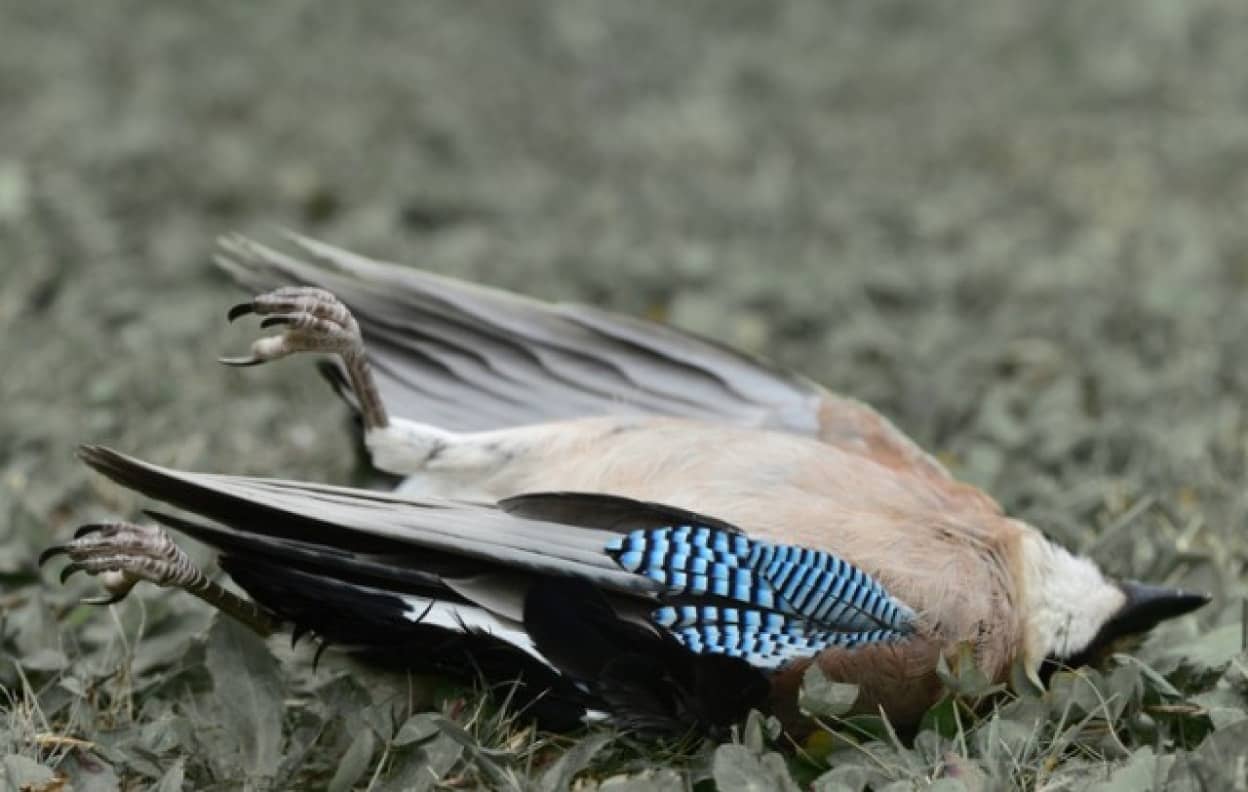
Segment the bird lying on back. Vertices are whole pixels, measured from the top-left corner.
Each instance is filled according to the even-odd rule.
[[[257,297],[229,311],[231,321],[252,312],[283,332],[256,341],[247,357],[222,360],[229,365],[256,365],[298,352],[332,353],[322,370],[357,413],[374,466],[405,478],[394,493],[168,470],[102,448],[83,448],[85,462],[121,484],[190,513],[192,518],[150,512],[155,521],[219,549],[221,568],[251,597],[245,600],[205,577],[158,526],[123,523],[87,526],[42,557],[69,556],[63,577],[81,569],[100,576],[114,603],[141,580],[188,590],[265,635],[288,626],[391,667],[483,676],[491,683],[514,685],[517,699],[544,725],[561,729],[598,716],[647,732],[713,731],[762,706],[798,729],[797,688],[811,662],[832,679],[859,685],[858,708],[912,724],[941,694],[937,662],[968,643],[981,670],[1002,681],[1016,662],[1035,679],[1048,664],[1084,664],[1118,640],[1205,604],[1206,595],[1116,580],[1006,514],[986,493],[960,482],[870,407],[714,343],[586,306],[548,304],[360,257],[308,239],[295,240],[314,264],[237,237],[224,241],[219,263]]]

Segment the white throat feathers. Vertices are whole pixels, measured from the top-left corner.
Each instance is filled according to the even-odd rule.
[[[1118,584],[1108,579],[1092,560],[1073,554],[1048,540],[1033,529],[1025,533],[1022,550],[1022,574],[1024,634],[1023,658],[1029,671],[1035,673],[1046,658],[1069,659],[1086,650],[1100,631],[1127,603],[1127,596]]]

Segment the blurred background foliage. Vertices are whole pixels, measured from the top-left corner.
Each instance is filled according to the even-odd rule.
[[[431,681],[421,689],[442,711],[410,726],[381,694],[327,659],[322,669],[232,637],[194,602],[145,590],[109,613],[74,606],[91,581],[60,588],[37,577],[33,555],[86,519],[137,513],[138,500],[87,475],[72,457],[77,442],[105,443],[163,464],[344,483],[361,480],[343,410],[303,360],[236,373],[212,361],[249,343],[249,329],[226,328],[223,311],[239,297],[209,262],[215,236],[237,230],[273,242],[286,227],[373,255],[554,299],[586,301],[662,320],[764,354],[870,403],[1013,511],[1118,574],[1211,589],[1216,603],[1095,676],[1111,704],[1089,704],[1071,680],[1041,699],[984,709],[947,705],[916,743],[810,747],[810,767],[836,766],[819,788],[1015,783],[1050,788],[1099,782],[1135,789],[1168,779],[1194,789],[1244,760],[1244,665],[1238,624],[1248,546],[1244,484],[1248,379],[1248,5],[1233,0],[1072,2],[663,2],[183,3],[0,3],[0,681],[0,749],[9,778],[41,779],[56,764],[85,790],[126,784],[229,788],[243,777],[339,788],[434,783],[564,786],[593,759],[592,777],[670,764],[611,788],[652,788],[714,775],[726,790],[796,770],[791,750],[781,760],[758,721],[736,746],[688,760],[593,736],[575,743],[537,735]],[[247,747],[214,683],[245,670],[268,682],[264,717],[281,735]]]

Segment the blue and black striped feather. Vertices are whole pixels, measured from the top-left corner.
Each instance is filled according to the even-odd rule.
[[[828,552],[766,542],[715,526],[695,523],[633,530],[608,542],[607,551],[621,567],[663,585],[665,605],[652,612],[652,622],[674,634],[687,648],[700,653],[720,653],[743,658],[760,667],[772,668],[830,647],[850,648],[900,639],[911,632],[915,613],[863,570]]]

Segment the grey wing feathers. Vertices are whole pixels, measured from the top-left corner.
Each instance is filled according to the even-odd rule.
[[[476,431],[597,415],[618,414],[670,415],[776,429],[818,436],[820,402],[828,395],[820,386],[723,347],[664,326],[622,317],[585,305],[550,304],[413,269],[378,262],[296,235],[292,240],[314,264],[237,236],[223,239],[218,263],[246,288],[261,291],[285,285],[314,285],[330,290],[351,309],[360,326],[387,407],[396,416],[457,431]]]
[[[370,540],[387,549],[404,546],[480,562],[480,572],[506,570],[581,578],[614,592],[649,596],[660,589],[654,582],[621,569],[603,550],[617,532],[528,519],[480,504],[407,498],[385,493],[287,481],[177,471],[150,464],[105,448],[86,446],[79,453],[87,464],[125,487],[220,523],[253,526],[250,530],[278,538],[366,549]]]

